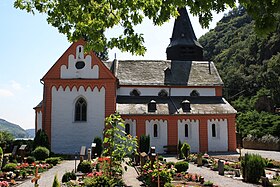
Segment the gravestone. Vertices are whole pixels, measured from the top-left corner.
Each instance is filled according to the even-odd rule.
[[[148,155],[144,152],[140,153],[140,161],[141,167],[143,167],[148,159]]]
[[[218,171],[219,175],[224,175],[224,162],[220,160],[218,160]]]
[[[86,146],[81,146],[80,153],[80,161],[81,163],[84,159],[84,157],[86,153],[85,154],[86,150]]]
[[[155,147],[150,147],[150,154],[155,153]]]
[[[263,176],[261,176],[262,185],[263,187],[267,187],[271,186],[268,178]]]
[[[240,171],[241,170],[237,169],[235,171],[234,169],[235,177],[240,177]]]
[[[92,158],[96,158],[97,154],[96,152],[95,154],[96,143],[92,143],[91,146],[91,148]]]
[[[12,157],[15,158],[17,153],[18,147],[16,144],[13,148],[12,153]]]
[[[24,158],[26,154],[27,145],[21,145],[19,149],[19,151],[21,162],[25,161],[24,160]]]
[[[88,148],[87,153],[88,161],[92,160],[91,159],[91,150],[92,149]]]
[[[199,154],[197,156],[197,166],[202,166],[203,165],[202,162],[202,156],[203,155]]]

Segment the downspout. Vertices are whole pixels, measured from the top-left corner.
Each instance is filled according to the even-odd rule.
[[[171,97],[171,86],[169,86],[169,98],[170,100],[177,112],[179,115],[179,111]]]
[[[42,130],[45,130],[46,118],[46,101],[45,97],[46,95],[46,91],[44,83],[42,79],[40,79],[40,82],[43,86],[43,103],[41,104],[43,104],[42,119]]]

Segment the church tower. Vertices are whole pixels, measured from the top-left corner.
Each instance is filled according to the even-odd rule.
[[[169,46],[168,46],[166,51],[168,60],[185,61],[198,61],[203,60],[203,48],[198,42],[192,27],[186,8],[179,8],[178,11],[180,15],[176,18],[174,25],[172,36]]]

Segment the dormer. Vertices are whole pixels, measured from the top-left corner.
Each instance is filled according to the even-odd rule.
[[[191,111],[190,102],[188,100],[184,100],[183,102],[182,100],[182,108],[183,112],[190,112]]]
[[[148,104],[148,112],[155,112],[157,110],[156,105],[156,101],[155,100],[151,100]]]

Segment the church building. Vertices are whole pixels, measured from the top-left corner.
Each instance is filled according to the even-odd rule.
[[[57,153],[74,154],[79,151],[81,146],[90,146],[94,138],[103,136],[104,118],[117,111],[125,121],[125,131],[133,136],[150,135],[150,145],[156,147],[156,152],[164,153],[164,146],[176,146],[179,140],[190,144],[192,152],[236,151],[235,121],[236,111],[222,96],[223,83],[213,62],[205,60],[203,56],[203,48],[197,40],[187,13],[186,9],[179,9],[180,14],[175,21],[171,40],[166,51],[168,60],[114,60],[110,62],[102,62],[92,51],[85,54],[84,49],[85,42],[80,40],[72,44],[42,78],[41,81],[44,85],[42,102],[34,108],[36,115],[36,130],[43,129],[48,134],[52,152]]]

